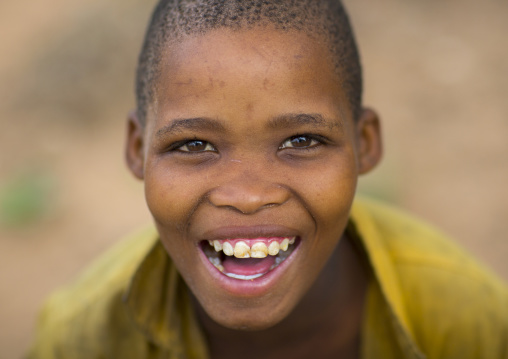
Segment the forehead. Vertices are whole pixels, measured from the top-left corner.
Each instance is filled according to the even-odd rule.
[[[277,30],[268,25],[262,25],[251,28],[243,29],[220,28],[208,31],[203,34],[190,35],[170,44],[163,55],[166,64],[176,65],[198,60],[195,56],[203,56],[217,59],[224,63],[228,59],[235,61],[240,59],[251,65],[268,61],[276,60],[294,64],[302,63],[302,59],[313,61],[330,57],[321,40],[309,33],[292,30],[285,31]],[[313,58],[312,53],[316,53],[318,55]]]
[[[348,111],[340,79],[336,73],[326,41],[299,31],[281,31],[266,27],[258,27],[251,29],[220,29],[210,31],[204,34],[188,36],[182,40],[169,44],[163,53],[160,70],[155,89],[155,107],[160,118],[178,118],[193,115],[219,117],[237,116],[239,107],[243,106],[247,110],[276,116],[282,112],[315,112],[316,108],[326,109],[324,116],[328,117],[347,116]]]

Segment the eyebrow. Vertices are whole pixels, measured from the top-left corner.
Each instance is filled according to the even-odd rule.
[[[342,128],[342,123],[338,120],[332,120],[326,119],[323,115],[319,114],[295,113],[296,114],[290,113],[277,116],[268,122],[268,127],[272,129],[281,129],[295,127],[299,126],[310,125],[317,128],[327,127],[331,130],[336,127]]]
[[[196,117],[198,118],[193,118],[175,119],[169,124],[161,128],[156,132],[156,136],[160,137],[168,133],[175,132],[180,132],[184,130],[213,130],[223,132],[225,132],[225,128],[223,124],[219,121],[214,119],[203,117]]]
[[[336,127],[342,128],[342,123],[339,121],[325,119],[321,114],[294,113],[290,113],[277,116],[269,121],[267,127],[275,130],[295,127],[299,126],[310,125],[317,128],[327,127],[331,130]],[[192,118],[174,119],[171,123],[160,128],[156,133],[156,137],[161,137],[168,133],[175,132],[180,132],[184,130],[212,130],[222,132],[226,132],[226,129],[222,123],[215,119],[203,117]]]

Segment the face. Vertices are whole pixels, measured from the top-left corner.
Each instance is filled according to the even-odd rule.
[[[164,246],[186,282],[208,315],[218,323],[230,328],[255,330],[273,326],[286,317],[310,288],[341,238],[347,222],[359,174],[369,171],[378,160],[380,152],[378,123],[374,112],[364,111],[361,119],[355,124],[340,84],[335,74],[325,45],[299,32],[281,32],[267,28],[234,31],[222,29],[191,37],[170,46],[164,56],[146,126],[141,126],[134,115],[130,118],[127,151],[128,163],[134,174],[145,181],[146,199]]]

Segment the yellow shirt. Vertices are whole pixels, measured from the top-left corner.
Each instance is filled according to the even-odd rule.
[[[502,282],[435,230],[394,209],[370,200],[357,200],[353,206],[349,229],[359,239],[365,251],[373,273],[367,296],[362,336],[362,359],[404,358],[489,359],[508,358],[508,290]],[[187,288],[163,248],[154,229],[149,229],[122,242],[102,257],[73,284],[51,296],[41,314],[37,336],[28,358],[46,359],[59,358],[72,359],[119,358],[125,359],[154,358],[208,358],[207,347],[189,301]]]

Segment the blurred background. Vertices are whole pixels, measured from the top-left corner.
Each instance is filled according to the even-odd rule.
[[[142,185],[127,172],[122,156],[126,112],[134,107],[133,82],[136,61],[146,23],[155,1],[125,0],[98,1],[32,0],[28,2],[4,0],[0,3],[0,105],[0,359],[20,358],[30,342],[37,311],[44,297],[55,288],[69,281],[93,258],[124,235],[151,222],[144,202]],[[504,279],[508,281],[508,242],[508,45],[508,2],[500,0],[383,0],[346,0],[359,42],[365,71],[365,104],[378,110],[383,120],[386,152],[383,164],[372,174],[361,180],[360,191],[393,202],[440,227],[472,252]]]

